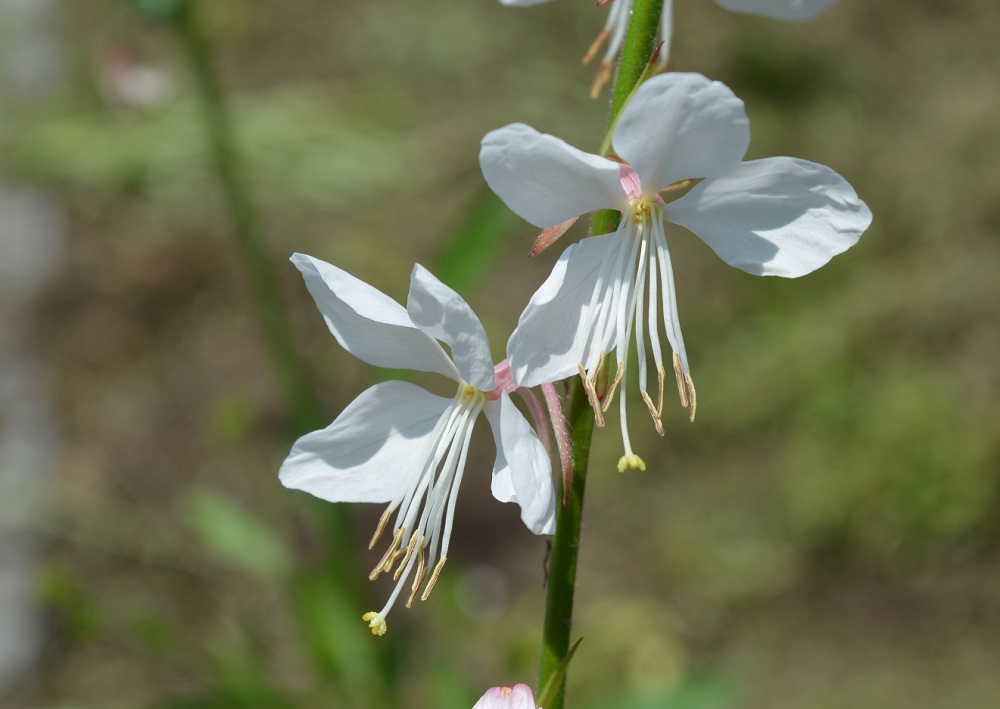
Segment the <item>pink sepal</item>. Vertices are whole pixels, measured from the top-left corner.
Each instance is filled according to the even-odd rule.
[[[578,217],[574,217],[561,223],[543,230],[534,243],[532,248],[529,253],[529,257],[534,257],[540,253],[553,243],[560,237],[574,224]]]

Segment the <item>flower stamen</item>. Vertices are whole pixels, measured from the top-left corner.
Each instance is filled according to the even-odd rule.
[[[610,34],[610,28],[604,26],[588,49],[582,60],[582,64],[588,64],[594,57]]]
[[[410,541],[406,548],[405,555],[393,576],[393,581],[398,581],[398,580],[410,558],[416,545],[420,543],[423,548],[423,538],[419,531],[411,536]]]
[[[381,536],[393,511],[393,507],[390,505],[383,513],[378,524],[375,532],[369,544],[369,550],[373,549]]]
[[[592,379],[589,377],[582,364],[578,364],[579,373],[590,405],[595,414],[595,424],[599,427],[604,427],[605,421],[603,414],[603,407],[596,390],[596,383],[597,377],[604,359],[604,354],[602,353],[597,367],[595,367],[595,373]]]
[[[409,488],[400,491],[381,517],[372,541],[372,547],[381,536],[392,513],[397,513],[393,537],[388,549],[368,577],[373,580],[383,573],[391,573],[397,585],[382,611],[366,613],[363,617],[376,636],[386,632],[385,617],[406,585],[409,591],[406,606],[410,606],[427,578],[427,566],[435,566],[421,598],[426,599],[440,574],[447,556],[459,486],[463,475],[474,424],[487,401],[487,393],[461,381],[452,404],[443,412],[436,425],[421,474]],[[440,562],[434,564],[440,553]]]
[[[625,361],[619,361],[616,373],[609,387],[604,396],[602,404],[602,411],[606,412],[613,400],[624,375],[625,369]]]
[[[389,571],[394,561],[394,554],[401,543],[405,532],[405,528],[399,528],[395,533],[391,544],[382,558],[369,574],[369,580],[375,581],[381,573]]]
[[[430,579],[424,591],[421,596],[421,601],[426,601],[434,587],[438,579],[447,559],[445,555],[441,559],[435,567]]]

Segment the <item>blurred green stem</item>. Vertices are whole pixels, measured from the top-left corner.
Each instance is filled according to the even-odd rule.
[[[566,416],[570,431],[573,459],[573,474],[569,505],[565,507],[557,503],[556,532],[552,542],[540,664],[539,688],[545,687],[569,652],[577,564],[579,548],[583,505],[590,448],[594,425],[594,416],[579,378],[574,378],[569,395]],[[614,126],[620,112],[646,69],[655,47],[663,0],[634,0],[633,6],[613,95],[609,126]],[[594,235],[615,231],[620,216],[617,211],[604,211],[595,215],[591,230]],[[543,709],[563,709],[565,702],[565,680],[555,700]]]
[[[229,214],[236,243],[245,267],[264,340],[281,386],[296,434],[324,427],[327,423],[304,366],[293,345],[292,330],[280,291],[279,282],[242,168],[233,123],[225,103],[206,39],[198,22],[197,13],[191,0],[175,0],[169,18],[183,46],[194,77],[213,163]],[[358,621],[355,630],[343,629],[334,640],[340,649],[349,648],[334,672],[341,685],[364,682],[370,687],[366,695],[369,706],[388,705],[386,688],[394,679],[391,667],[373,651],[363,625]],[[344,600],[342,606],[355,605],[360,609],[366,596],[358,575],[346,570],[359,569],[360,565],[345,542],[351,535],[348,517],[341,507],[324,505],[320,517],[325,528],[328,544],[324,566],[342,571],[335,575],[338,597]]]
[[[266,345],[297,433],[303,433],[325,425],[318,400],[314,394],[305,370],[293,345],[291,329],[280,293],[279,283],[246,182],[237,147],[233,123],[226,107],[206,40],[197,22],[197,14],[189,0],[184,0],[178,5],[173,24],[182,43],[194,77],[210,151],[232,224],[233,233],[246,270],[253,299]]]

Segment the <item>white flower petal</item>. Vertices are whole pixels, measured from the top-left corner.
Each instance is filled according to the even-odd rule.
[[[302,272],[306,285],[332,334],[345,349],[360,359],[375,366],[436,372],[458,381],[458,370],[438,343],[414,325],[402,306],[375,288],[328,263],[310,256],[296,253],[291,258],[292,263]]]
[[[486,391],[492,390],[495,385],[492,357],[488,340],[481,322],[464,299],[418,263],[412,271],[410,289],[407,302],[407,312],[413,323],[428,335],[444,342],[450,346],[453,359],[462,377],[475,388]]]
[[[481,140],[480,165],[487,183],[512,211],[540,228],[550,227],[586,213],[602,209],[621,209],[625,201],[619,178],[619,165],[613,161],[580,151],[554,136],[543,134],[524,124],[514,123],[489,133]]]
[[[550,460],[545,448],[530,425],[513,403],[507,393],[502,393],[498,402],[490,402],[485,411],[493,432],[497,450],[497,460],[494,470],[493,495],[502,502],[515,502],[520,505],[522,522],[535,534],[553,534],[555,529],[555,502]]]
[[[680,180],[724,175],[738,164],[749,146],[749,124],[742,102],[723,84],[694,73],[667,73],[656,76],[642,84],[623,111],[615,129],[613,140],[615,151],[633,167],[640,176],[645,194],[649,196]]]
[[[786,21],[801,21],[811,19],[819,15],[832,5],[837,0],[716,0],[717,4],[726,9],[739,13],[759,15]]]
[[[472,709],[537,709],[531,689],[527,685],[518,684],[510,687],[495,687],[488,690]]]
[[[546,281],[532,296],[508,342],[507,350],[514,381],[519,385],[529,387],[570,377],[578,373],[578,365],[587,361],[587,343],[600,305],[590,308],[591,296],[597,286],[601,267],[609,256],[609,250],[617,234],[608,234],[585,239],[569,247],[563,252]],[[607,345],[603,337],[593,345],[599,348]]]
[[[828,167],[800,159],[778,157],[743,163],[727,177],[703,181],[683,197],[665,207],[665,218],[688,229],[701,238],[727,263],[755,275],[773,275],[794,278],[815,270],[857,242],[872,220],[871,211],[843,178]]]
[[[361,394],[325,429],[310,433],[298,439],[279,470],[279,479],[286,487],[303,490],[330,502],[388,502],[419,473],[430,456],[435,424],[452,403],[451,399],[436,396],[411,383],[390,381],[377,384]]]

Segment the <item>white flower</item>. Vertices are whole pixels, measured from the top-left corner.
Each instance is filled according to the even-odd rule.
[[[811,272],[856,243],[871,221],[871,213],[844,179],[825,166],[784,156],[740,163],[749,143],[749,127],[742,103],[726,86],[697,74],[670,73],[654,77],[640,87],[622,113],[613,133],[613,147],[625,164],[583,152],[523,124],[513,124],[487,134],[482,142],[480,161],[486,181],[514,212],[545,230],[538,241],[550,244],[581,214],[602,209],[619,210],[624,215],[615,233],[590,237],[568,248],[524,311],[507,347],[515,382],[524,387],[581,373],[599,424],[625,374],[633,331],[636,347],[640,390],[660,434],[665,371],[660,346],[660,324],[673,351],[673,364],[682,403],[695,415],[695,393],[677,315],[672,266],[666,238],[667,224],[681,225],[706,242],[724,261],[751,274],[797,277]],[[618,364],[602,406],[596,389],[597,375],[606,356],[613,348]],[[625,388],[621,389],[620,408],[625,451],[618,468],[645,466],[632,450],[625,420]],[[647,339],[659,382],[656,402],[647,391]],[[682,197],[666,204],[660,192],[705,178]]]
[[[622,45],[631,14],[632,0],[598,0],[597,5],[612,4],[604,26],[584,57],[584,63],[588,63],[597,53],[606,40],[607,48],[600,64],[592,89],[591,96],[596,97],[602,87],[610,78],[614,59]],[[837,0],[715,0],[719,6],[734,12],[762,16],[785,21],[802,21],[814,18],[831,6]],[[661,16],[660,38],[663,44],[658,55],[658,62],[665,67],[670,55],[673,26],[673,0],[664,0]],[[530,6],[540,4],[550,0],[499,0],[502,4],[512,6]]]
[[[396,381],[381,382],[362,393],[326,428],[298,439],[278,473],[285,487],[300,489],[328,501],[389,503],[369,547],[374,547],[395,512],[389,547],[369,577],[391,572],[398,583],[382,611],[364,614],[374,634],[385,634],[385,617],[405,585],[409,588],[408,607],[423,585],[422,599],[426,599],[446,562],[457,497],[474,424],[482,412],[492,427],[497,453],[492,480],[492,493],[501,502],[518,502],[524,524],[537,535],[554,531],[554,502],[549,457],[535,433],[507,395],[513,388],[509,379],[497,381],[483,325],[462,298],[418,264],[413,271],[406,309],[378,290],[330,264],[299,253],[290,259],[300,271],[331,332],[345,349],[371,365],[440,373],[458,383],[454,398],[438,397],[411,383]],[[450,359],[437,340],[450,347]]]
[[[512,686],[496,687],[489,689],[472,709],[537,709],[531,688],[524,684],[517,684]]]

